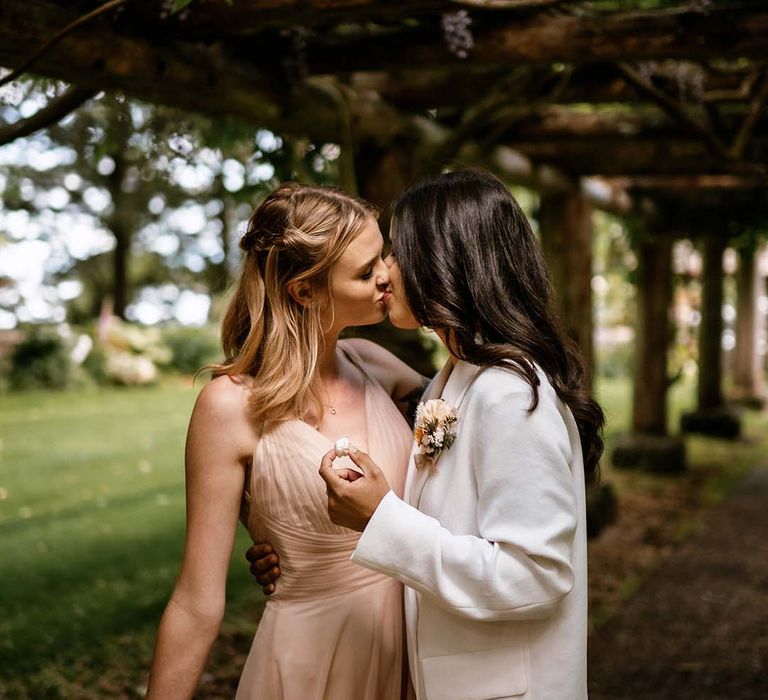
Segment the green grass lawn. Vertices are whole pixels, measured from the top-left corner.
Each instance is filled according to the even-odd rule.
[[[712,477],[707,479],[704,494],[707,501],[713,503],[726,496],[752,466],[765,466],[768,443],[768,414],[762,412],[744,411],[742,415],[743,421],[742,439],[735,442],[691,434],[685,437],[688,466],[690,471],[705,470],[712,473]],[[613,482],[621,493],[622,488],[647,488],[651,490],[663,488],[669,476],[615,470],[610,461],[610,451],[615,440],[631,423],[632,387],[628,378],[602,378],[597,380],[596,392],[605,412],[607,421],[605,434],[606,456],[601,463],[601,474],[604,480]],[[680,416],[696,406],[696,383],[691,379],[674,383],[668,394],[668,429],[671,434],[679,434]]]
[[[114,389],[59,393],[42,392],[0,397],[0,665],[0,697],[22,696],[20,679],[26,678],[42,692],[46,676],[80,672],[76,663],[86,657],[94,672],[114,661],[118,647],[138,660],[151,653],[155,628],[175,580],[182,549],[184,528],[183,449],[187,422],[200,386],[176,379],[154,388]],[[248,617],[255,621],[263,598],[251,581],[243,555],[249,541],[241,527],[235,550],[229,588],[230,600]],[[250,605],[254,611],[252,618],[245,613]]]
[[[154,388],[112,389],[57,393],[45,392],[0,396],[0,698],[89,697],[141,697],[157,623],[175,580],[183,543],[184,519],[183,443],[189,415],[202,382],[193,388],[187,380],[174,379]],[[754,414],[747,421],[748,432],[761,436],[737,445],[694,437],[687,441],[693,468],[714,460],[729,466],[710,487],[713,500],[723,495],[750,464],[756,463],[765,452],[766,417]],[[226,624],[250,637],[264,601],[260,592],[252,582],[242,555],[250,542],[241,527],[231,567]],[[608,416],[607,446],[629,422],[631,388],[628,379],[600,380],[597,390]],[[671,391],[670,425],[675,430],[681,410],[693,404],[693,385],[678,384]],[[652,488],[663,488],[663,477],[639,475],[618,479],[619,490],[650,483]],[[106,679],[114,668],[126,669],[121,679],[134,683],[132,694],[111,689]],[[616,477],[606,459],[603,468],[604,479]]]

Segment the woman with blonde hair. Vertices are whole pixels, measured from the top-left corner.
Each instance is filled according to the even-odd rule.
[[[147,698],[191,698],[224,615],[226,577],[239,516],[254,540],[269,540],[281,554],[280,590],[268,601],[240,680],[236,698],[397,700],[406,689],[403,684],[402,584],[349,561],[360,535],[331,523],[327,514],[325,484],[317,477],[317,464],[340,434],[375,457],[395,491],[401,494],[411,439],[409,427],[393,401],[419,391],[423,378],[382,348],[364,340],[337,340],[344,327],[376,323],[385,317],[390,274],[382,259],[383,241],[372,205],[337,190],[288,184],[279,187],[254,211],[240,245],[244,253],[242,273],[221,328],[225,361],[213,367],[214,378],[201,390],[191,418],[186,447],[187,529],[181,571],[160,623]],[[355,469],[351,461],[339,460],[338,467]]]

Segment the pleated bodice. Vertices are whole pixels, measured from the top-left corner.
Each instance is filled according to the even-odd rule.
[[[326,486],[318,472],[322,456],[334,446],[331,440],[301,420],[286,420],[263,430],[255,450],[243,500],[242,520],[254,541],[269,541],[280,557],[281,576],[274,593],[268,600],[238,688],[237,700],[312,700],[351,698],[362,700],[399,700],[402,689],[403,647],[402,584],[349,561],[360,534],[333,524],[328,517]],[[392,489],[402,497],[411,440],[410,428],[380,384],[368,374],[356,353],[339,342],[340,347],[365,377],[365,404],[368,454],[383,471]],[[336,459],[335,466],[342,467],[349,458]]]

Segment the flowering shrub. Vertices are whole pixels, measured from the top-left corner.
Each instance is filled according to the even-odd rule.
[[[112,317],[101,323],[98,333],[100,337],[85,360],[84,365],[94,379],[100,382],[127,385],[147,385],[155,383],[159,377],[159,368],[168,365],[172,359],[171,349],[164,343],[160,329],[155,327],[145,327],[127,323],[116,317]]]
[[[146,385],[154,383],[158,377],[158,371],[157,367],[148,356],[119,350],[112,350],[106,353],[105,362],[105,375],[115,383],[130,385]]]

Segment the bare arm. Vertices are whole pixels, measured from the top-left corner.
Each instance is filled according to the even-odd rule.
[[[417,405],[430,380],[419,373],[386,349],[377,344],[365,339],[348,339],[342,342],[348,343],[360,356],[365,363],[366,367],[385,389],[401,411],[411,423]]]
[[[179,576],[160,623],[146,698],[168,700],[192,697],[211,647],[217,636],[224,612],[226,577],[235,537],[244,483],[243,455],[247,454],[242,423],[242,389],[223,377],[208,384],[199,395],[190,423],[186,447],[186,478],[187,524],[184,553]]]

